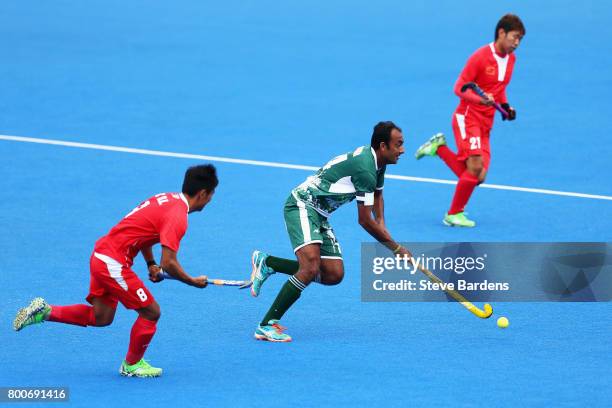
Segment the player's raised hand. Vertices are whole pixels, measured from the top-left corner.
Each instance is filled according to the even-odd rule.
[[[148,267],[149,279],[152,282],[157,283],[163,280],[163,276],[161,274],[162,271],[159,265],[152,265]]]
[[[201,276],[200,276],[192,278],[192,286],[199,287],[197,288],[202,288],[206,287],[208,283],[207,278],[207,276],[203,275]]]

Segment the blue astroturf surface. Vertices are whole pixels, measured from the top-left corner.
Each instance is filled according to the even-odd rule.
[[[611,4],[603,1],[484,2],[318,1],[311,2],[233,1],[83,1],[37,1],[0,3],[0,134],[317,166],[336,155],[368,143],[373,123],[391,118],[404,128],[407,154],[388,173],[451,180],[451,174],[439,160],[413,161],[413,150],[435,131],[451,134],[450,119],[457,102],[451,87],[470,53],[491,40],[497,19],[508,10],[520,14],[527,28],[508,95],[518,112],[518,121],[494,125],[489,183],[612,196],[609,98],[612,88]],[[274,344],[253,341],[252,333],[286,278],[273,275],[258,299],[232,288],[193,289],[172,281],[149,286],[161,306],[163,315],[146,357],[165,370],[163,378],[151,380],[124,379],[117,374],[136,314],[120,307],[112,327],[86,328],[48,323],[16,333],[10,328],[15,311],[38,295],[55,304],[83,303],[89,284],[88,261],[94,242],[142,200],[158,192],[179,190],[185,168],[200,161],[0,140],[0,274],[0,386],[68,386],[71,406],[451,406],[606,406],[612,399],[611,307],[609,303],[506,303],[493,305],[497,313],[509,316],[511,328],[502,332],[492,320],[479,320],[454,303],[366,303],[360,302],[359,243],[371,240],[357,223],[354,203],[338,211],[331,220],[343,248],[347,277],[336,287],[310,286],[283,320],[295,342]],[[480,225],[474,230],[447,229],[440,222],[454,190],[450,185],[387,180],[385,190],[387,226],[398,241],[612,241],[611,201],[478,188],[468,208]],[[250,273],[250,253],[254,248],[291,258],[281,209],[289,190],[309,175],[307,171],[216,162],[221,182],[213,201],[202,213],[193,214],[178,257],[188,272],[239,280]],[[135,269],[145,277],[141,259]]]

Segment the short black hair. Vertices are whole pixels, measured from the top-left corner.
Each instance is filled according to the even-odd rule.
[[[523,37],[527,33],[523,23],[520,18],[516,15],[512,14],[506,14],[499,20],[495,29],[495,40],[497,40],[499,35],[499,30],[502,29],[507,33],[511,31],[519,31]]]
[[[190,167],[186,171],[182,188],[183,193],[192,197],[196,195],[201,190],[205,190],[209,192],[213,191],[218,186],[218,180],[215,167],[211,164],[207,164],[203,165],[199,165]]]
[[[381,121],[374,126],[373,132],[371,140],[371,146],[374,150],[378,150],[382,142],[389,144],[392,130],[396,128],[399,132],[403,131],[391,121]]]

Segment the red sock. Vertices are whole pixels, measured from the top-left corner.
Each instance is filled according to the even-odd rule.
[[[156,331],[156,321],[150,321],[139,316],[132,327],[128,352],[126,356],[126,362],[131,365],[141,360],[148,346]]]
[[[458,159],[458,156],[453,152],[445,145],[443,145],[438,147],[437,154],[454,173],[457,177],[461,177],[462,173],[466,170],[466,166],[464,161]]]
[[[465,211],[463,210],[473,192],[479,181],[478,178],[466,170],[461,175],[456,187],[455,193],[452,202],[451,207],[448,213],[450,214],[454,214]]]
[[[84,326],[90,326],[95,325],[95,314],[92,306],[81,304],[65,306],[51,306],[51,312],[48,318],[49,321],[59,322],[69,324]]]

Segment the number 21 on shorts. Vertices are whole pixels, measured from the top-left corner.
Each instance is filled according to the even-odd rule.
[[[481,141],[479,136],[477,137],[470,137],[469,142],[470,140],[470,150],[474,150],[482,148],[481,147]]]

